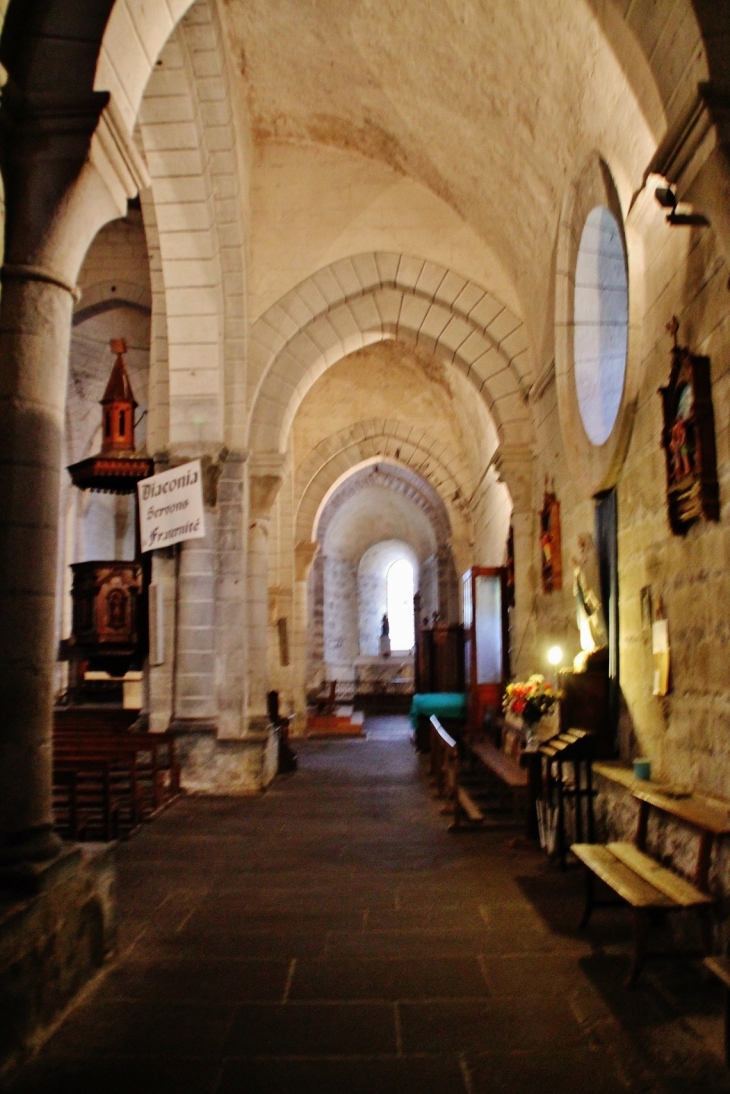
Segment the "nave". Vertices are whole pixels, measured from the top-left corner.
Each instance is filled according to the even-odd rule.
[[[630,929],[626,909],[597,916],[584,938],[576,930],[583,894],[577,870],[563,874],[506,829],[451,835],[428,786],[425,768],[411,747],[407,718],[367,718],[365,740],[298,743],[300,769],[295,777],[279,779],[265,796],[245,798],[186,797],[119,849],[119,952],[14,1085],[12,1094],[103,1094],[183,1091],[189,1094],[495,1094],[616,1094],[626,1090],[668,1094],[719,1094],[730,1089],[722,1060],[720,991],[692,963],[651,964],[631,993],[623,989]]]

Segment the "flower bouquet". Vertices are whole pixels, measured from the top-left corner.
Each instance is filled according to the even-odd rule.
[[[551,711],[555,704],[562,695],[540,674],[534,674],[525,682],[516,682],[507,686],[503,700],[503,709],[505,713],[521,717],[526,727],[534,727],[546,715]]]

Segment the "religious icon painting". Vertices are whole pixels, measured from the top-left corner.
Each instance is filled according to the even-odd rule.
[[[665,454],[669,526],[675,534],[684,535],[692,524],[699,519],[719,520],[719,489],[717,479],[714,416],[712,400],[709,358],[697,356],[677,343],[678,320],[674,317],[667,327],[674,340],[670,378],[666,387],[660,388],[663,405],[663,423],[662,444]]]
[[[560,504],[554,492],[548,491],[546,478],[543,506],[540,515],[540,543],[542,588],[544,593],[551,593],[562,589],[562,557],[560,519]]]

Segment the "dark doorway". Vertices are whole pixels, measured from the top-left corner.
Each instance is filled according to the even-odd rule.
[[[615,745],[617,740],[619,709],[619,679],[618,544],[617,495],[615,488],[595,496],[595,540],[598,557],[601,594],[608,636],[609,660],[609,714],[612,739]]]

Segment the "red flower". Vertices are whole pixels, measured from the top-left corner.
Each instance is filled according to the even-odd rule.
[[[520,697],[515,700],[512,704],[512,709],[515,714],[522,714],[525,708],[525,700]]]

